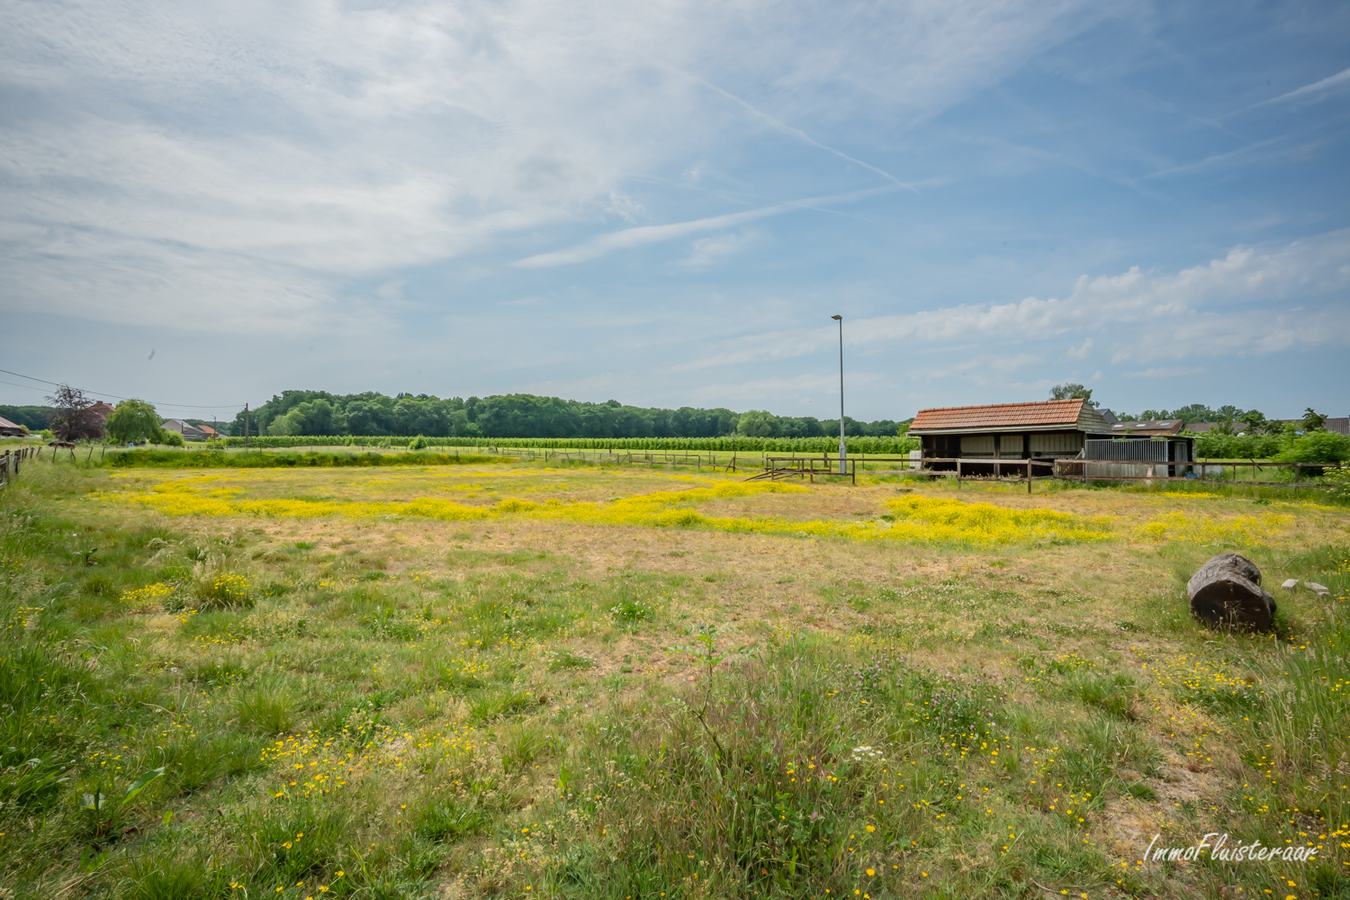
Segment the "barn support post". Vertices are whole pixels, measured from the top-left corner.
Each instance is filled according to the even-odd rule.
[[[957,476],[958,490],[960,489],[963,475],[962,474],[962,460],[958,458],[957,461]]]

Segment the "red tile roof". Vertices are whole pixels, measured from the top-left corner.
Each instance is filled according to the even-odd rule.
[[[911,433],[927,430],[971,429],[1058,425],[1073,427],[1078,423],[1084,401],[1080,399],[926,409],[918,412],[909,429]]]

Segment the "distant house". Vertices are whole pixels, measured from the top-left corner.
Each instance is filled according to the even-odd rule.
[[[98,416],[103,423],[106,423],[109,416],[115,409],[112,405],[103,401],[99,401],[87,408],[88,412]]]
[[[0,416],[0,436],[11,437],[23,437],[29,434],[28,430],[25,426],[14,423]]]
[[[172,418],[163,422],[161,426],[162,430],[175,432],[181,435],[186,440],[205,440],[208,434],[200,428],[176,418]]]
[[[193,426],[205,435],[207,439],[215,439],[220,437],[219,433],[212,427],[204,424]]]

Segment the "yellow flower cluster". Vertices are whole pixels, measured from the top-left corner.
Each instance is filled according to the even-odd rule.
[[[1218,662],[1204,658],[1195,653],[1182,653],[1169,658],[1150,658],[1141,651],[1135,650],[1142,668],[1148,671],[1159,686],[1168,687],[1180,693],[1193,695],[1215,694],[1240,695],[1259,690],[1256,679],[1252,676],[1240,676]]]
[[[1265,546],[1271,535],[1291,524],[1293,516],[1270,513],[1254,516],[1239,516],[1226,520],[1220,520],[1190,516],[1183,512],[1175,511],[1163,515],[1157,519],[1142,526],[1141,536],[1158,542],[1169,539],[1202,544],[1217,544],[1243,546]]]
[[[272,763],[280,781],[272,797],[289,799],[334,793],[374,769],[403,769],[414,752],[424,759],[428,752],[444,760],[457,760],[476,749],[476,731],[469,725],[424,728],[414,732],[397,732],[386,725],[377,725],[378,737],[354,748],[348,741],[352,736],[347,728],[342,735],[322,735],[317,732],[286,737],[263,749],[260,757],[263,762]]]
[[[121,602],[136,606],[146,606],[157,605],[174,592],[175,586],[161,582],[157,582],[137,589],[130,589],[123,592],[121,596]]]
[[[1041,509],[1017,510],[984,503],[916,496],[889,501],[892,514],[879,521],[855,522],[712,516],[692,507],[709,501],[766,494],[805,492],[805,487],[778,483],[715,482],[706,487],[647,493],[601,501],[563,502],[555,499],[539,502],[508,497],[494,506],[474,506],[446,499],[422,497],[402,502],[282,499],[238,499],[221,490],[194,492],[182,481],[148,493],[102,493],[101,499],[142,504],[172,515],[240,515],[274,517],[318,517],[338,515],[355,518],[406,516],[449,521],[519,517],[613,527],[698,527],[735,533],[934,542],[958,542],[985,546],[1044,541],[1059,543],[1108,540],[1111,536],[1109,519]]]
[[[223,572],[216,574],[211,581],[207,592],[211,598],[226,604],[234,604],[246,602],[250,599],[250,586],[247,580],[243,577],[234,573]]]
[[[919,496],[909,496],[890,501],[889,505],[897,517],[892,529],[903,529],[914,539],[947,540],[980,544],[1005,544],[1044,540],[1059,543],[1101,541],[1111,537],[1109,518],[1100,516],[1091,517],[1045,509],[1018,510],[985,503]]]

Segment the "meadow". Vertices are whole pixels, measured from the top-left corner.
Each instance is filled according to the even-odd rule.
[[[1350,507],[1277,489],[1022,487],[861,475],[858,483],[744,483],[745,474],[667,467],[577,465],[446,455],[385,465],[119,466],[41,460],[0,493],[0,898],[533,897],[587,898],[856,897],[1346,897],[1350,882]],[[1280,607],[1271,635],[1207,631],[1188,616],[1184,582],[1208,557],[1231,550],[1255,560]],[[1309,860],[1151,859],[1147,847],[1190,847],[1212,832],[1237,843],[1316,850]],[[1327,585],[1329,594],[1278,587],[1287,577]]]

